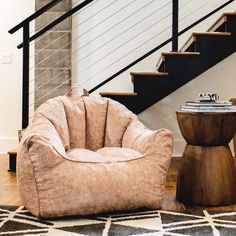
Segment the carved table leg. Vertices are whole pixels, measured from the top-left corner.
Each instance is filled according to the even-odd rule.
[[[221,205],[236,203],[236,171],[233,158],[229,146],[214,146],[214,147],[186,145],[181,162],[178,175],[176,198],[180,201],[185,203],[201,205]]]

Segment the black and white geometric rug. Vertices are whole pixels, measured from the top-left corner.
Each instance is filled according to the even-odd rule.
[[[4,236],[13,235],[17,236],[24,235],[36,235],[45,236],[43,235],[73,236],[77,235],[82,236],[126,236],[130,235],[135,236],[165,236],[169,235],[182,236],[182,235],[217,236],[221,235],[226,236],[231,236],[236,235],[236,212],[210,212],[206,211],[198,212],[190,212],[186,211],[182,212],[174,212],[158,210],[151,210],[139,211],[128,213],[109,214],[89,217],[73,217],[61,218],[50,220],[41,220],[34,217],[22,206],[0,206],[0,236]]]

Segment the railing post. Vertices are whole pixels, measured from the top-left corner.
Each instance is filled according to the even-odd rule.
[[[179,0],[172,0],[172,51],[178,51],[178,12],[179,4]]]
[[[23,29],[23,70],[22,91],[22,127],[23,129],[27,127],[28,126],[29,112],[29,35],[29,22],[28,22],[24,24]]]

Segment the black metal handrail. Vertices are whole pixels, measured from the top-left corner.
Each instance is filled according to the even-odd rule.
[[[163,42],[156,47],[145,54],[117,72],[99,84],[93,88],[89,90],[89,94],[95,91],[107,83],[127,70],[144,59],[163,47],[169,43],[172,42],[172,51],[178,51],[178,37],[187,31],[200,23],[226,6],[236,0],[230,0],[226,2],[217,8],[201,18],[190,25],[184,29],[182,31],[178,32],[178,1],[180,0],[172,0],[173,7],[172,8],[173,12],[172,13],[172,37]]]
[[[71,16],[78,11],[84,7],[89,4],[95,0],[87,0],[83,2],[75,7],[71,9],[67,12],[58,18],[42,29],[29,38],[29,42],[31,42],[39,37],[46,32],[66,19]],[[16,47],[19,48],[19,49],[23,47],[23,43],[20,44]]]

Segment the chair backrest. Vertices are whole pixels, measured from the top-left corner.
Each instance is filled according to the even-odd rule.
[[[110,99],[94,96],[84,96],[80,97],[76,96],[61,96],[49,100],[38,108],[35,115],[40,114],[48,119],[54,126],[66,150],[77,148],[86,148],[94,151],[105,146],[108,147],[122,147],[122,140],[125,130],[132,119],[136,118],[136,116],[121,104]]]

